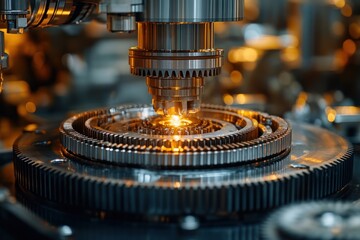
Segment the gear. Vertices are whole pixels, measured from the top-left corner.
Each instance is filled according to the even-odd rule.
[[[345,188],[352,178],[352,149],[344,139],[328,131],[310,126],[294,126],[291,153],[289,148],[258,161],[232,165],[223,165],[224,161],[229,161],[221,150],[208,151],[218,163],[206,168],[171,168],[163,169],[149,165],[139,165],[135,167],[130,165],[105,164],[105,162],[90,160],[65,150],[60,143],[58,130],[28,132],[22,135],[14,145],[14,159],[15,177],[20,188],[41,198],[59,205],[87,210],[154,216],[163,215],[175,216],[191,214],[197,216],[232,216],[248,212],[262,211],[300,200],[311,200],[323,198],[336,193]],[[88,113],[86,119],[107,113],[127,113],[123,116],[130,116],[132,108],[135,114],[140,110],[136,108],[120,107],[118,108],[95,111]],[[249,111],[246,116],[252,116],[264,125],[264,131],[271,125],[275,126],[277,122],[273,117]],[[75,136],[81,136],[77,131],[85,128],[84,121],[73,123]],[[123,153],[122,158],[128,157],[127,152],[131,150],[135,161],[141,149],[126,149]],[[85,146],[90,147],[90,140],[86,139],[83,146],[77,143],[74,147],[78,150]],[[280,141],[270,148],[279,150],[283,147],[284,142]],[[189,157],[206,156],[205,152],[199,150]],[[221,112],[225,108],[212,106],[211,110]],[[239,114],[239,110],[230,109],[228,113]],[[246,141],[237,147],[250,147]],[[68,126],[70,122],[66,122],[61,126]],[[269,142],[277,142],[275,137]],[[92,151],[102,150],[95,147]],[[234,162],[238,161],[234,154]],[[78,119],[79,115],[72,119]],[[231,151],[237,151],[236,147]],[[100,157],[102,152],[98,151]]]
[[[339,240],[350,240],[360,239],[360,207],[351,203],[337,202],[310,202],[291,205],[279,210],[270,217],[266,222],[263,228],[264,239],[272,240],[293,239],[316,240],[324,240],[328,239]]]
[[[71,153],[92,160],[110,162],[120,164],[128,164],[144,166],[169,167],[193,167],[216,166],[223,164],[233,164],[258,161],[273,157],[288,150],[291,144],[291,129],[285,121],[277,117],[246,110],[238,110],[212,106],[204,106],[200,113],[204,119],[194,126],[189,126],[185,132],[191,133],[193,129],[198,129],[194,132],[208,131],[208,133],[181,136],[181,127],[169,132],[171,136],[158,134],[164,128],[145,127],[141,125],[141,119],[156,115],[150,106],[130,106],[86,112],[73,117],[65,121],[60,128],[62,146]],[[142,131],[154,133],[153,135],[145,134],[139,134],[138,131],[134,132],[132,128],[138,129],[140,125]],[[109,124],[115,125],[116,131],[109,131]],[[133,120],[137,116],[140,120]]]
[[[165,78],[184,78],[217,76],[221,72],[223,49],[215,49],[206,51],[196,52],[155,52],[147,51],[136,48],[131,48],[129,51],[130,70],[132,74],[139,76]]]

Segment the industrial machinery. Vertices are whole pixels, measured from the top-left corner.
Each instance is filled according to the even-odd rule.
[[[280,206],[298,201],[315,200],[329,197],[340,198],[349,192],[353,168],[353,148],[345,139],[329,131],[312,126],[293,124],[279,117],[256,111],[203,104],[201,100],[205,77],[216,76],[221,71],[223,51],[214,47],[214,22],[239,21],[243,16],[243,0],[62,0],[12,1],[2,0],[0,4],[2,22],[10,33],[21,33],[27,29],[77,23],[106,14],[107,29],[112,32],[123,32],[138,31],[138,46],[129,49],[130,70],[132,74],[145,77],[149,92],[152,96],[152,105],[123,105],[87,111],[73,115],[58,125],[28,126],[14,144],[13,155],[16,195],[19,201],[53,225],[67,225],[55,230],[44,223],[44,230],[32,226],[30,217],[22,218],[9,205],[12,200],[5,194],[0,195],[0,207],[6,209],[9,216],[26,223],[27,227],[46,238],[65,238],[69,235],[79,239],[98,238],[106,233],[108,238],[124,235],[152,239],[167,238],[174,233],[185,238],[251,238],[256,239],[260,237],[259,224],[268,211]],[[2,50],[1,69],[7,68],[8,55]]]

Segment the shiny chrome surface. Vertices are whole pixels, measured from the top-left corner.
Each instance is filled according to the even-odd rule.
[[[208,22],[204,23],[185,24],[181,23],[182,24],[154,23],[142,22],[138,24],[138,49],[141,49],[149,51],[186,51],[186,52],[203,50],[210,50],[214,48],[214,28],[213,23]]]
[[[323,198],[344,188],[351,181],[352,161],[352,151],[348,143],[342,138],[328,131],[316,127],[294,125],[291,152],[269,157],[260,161],[246,164],[218,165],[211,168],[202,167],[192,168],[165,168],[153,167],[146,162],[141,166],[108,164],[100,161],[90,161],[86,158],[82,158],[63,150],[59,140],[59,132],[48,130],[25,133],[16,143],[14,147],[15,158],[14,162],[16,179],[21,188],[41,198],[57,204],[96,211],[107,211],[151,216],[158,215],[176,215],[191,214],[197,216],[232,216],[249,212],[261,211],[295,201]],[[73,144],[79,150],[94,147],[99,156],[104,156],[102,150],[109,149],[117,144],[97,146],[88,139],[83,138],[87,145]],[[98,135],[116,139],[128,137],[128,143],[144,141],[134,138],[134,133],[119,133],[119,138],[113,134]],[[128,160],[136,162],[143,149],[136,147],[118,151],[125,154],[133,150],[134,156]],[[209,150],[218,162],[230,160],[222,154],[226,150]],[[206,157],[206,147],[198,145],[193,157]],[[136,116],[138,110],[132,111],[119,111],[120,116]],[[246,140],[233,151],[249,146]],[[276,145],[265,149],[274,150],[284,145],[280,142]],[[239,159],[240,155],[233,158],[236,163]],[[151,113],[151,109],[147,108],[146,112]],[[221,139],[221,134],[214,133]],[[131,145],[123,143],[123,147]],[[73,130],[74,135],[80,135]],[[248,152],[245,157],[251,157]],[[171,155],[177,157],[176,152]],[[169,160],[176,162],[175,158]],[[82,127],[81,121],[78,127]]]
[[[152,96],[152,104],[156,112],[163,115],[175,114],[180,115],[184,115],[187,113],[193,113],[197,112],[201,105],[201,98],[203,90],[204,82],[204,77],[182,78],[167,78],[147,77],[146,80],[149,92]]]
[[[80,157],[84,157],[93,161],[110,162],[118,164],[127,164],[140,166],[171,167],[212,167],[223,165],[246,163],[272,158],[289,150],[291,141],[291,129],[285,121],[280,118],[261,113],[244,110],[231,109],[215,106],[204,106],[199,113],[191,118],[183,118],[183,123],[173,126],[162,116],[157,116],[153,110],[147,106],[122,106],[117,108],[105,109],[83,113],[66,120],[60,127],[61,142],[66,150]],[[159,125],[159,121],[166,121]]]
[[[81,1],[67,0],[57,0],[53,1],[43,0],[33,0],[30,4],[30,11],[28,23],[28,28],[41,27],[56,26],[60,25],[73,23],[77,23],[81,22],[85,20],[94,12],[96,5],[95,3],[88,2],[80,0]]]
[[[172,80],[171,83],[176,83],[181,79],[202,78],[219,74],[222,64],[222,50],[214,49],[214,35],[213,22],[222,21],[237,21],[243,18],[243,0],[125,0],[109,0],[105,1],[95,0],[34,0],[14,2],[7,0],[0,0],[0,16],[8,23],[8,29],[15,29],[14,32],[20,32],[27,28],[54,26],[73,23],[78,23],[90,19],[94,14],[107,13],[107,29],[112,32],[130,32],[136,30],[136,23],[138,23],[138,46],[130,49],[129,58],[131,73],[153,78],[159,78],[157,82]],[[149,86],[149,91],[153,96],[153,104],[157,112],[166,115],[183,115],[199,111],[202,91],[202,86],[195,89],[187,90],[182,89],[173,91],[179,85],[174,85],[167,89],[159,89]],[[25,17],[28,4],[30,13]],[[18,9],[23,9],[22,15],[19,15]],[[15,16],[15,21],[11,19]]]
[[[220,71],[222,64],[222,51],[214,48],[214,36],[213,23],[155,23],[143,22],[138,24],[138,46],[129,50],[129,60],[131,72],[133,74],[147,77],[149,92],[152,96],[152,101],[155,111],[160,114],[169,115],[184,115],[199,111],[200,107],[203,84],[204,80],[199,81],[203,83],[193,88],[180,87],[195,78],[196,79],[217,75]],[[167,87],[154,87],[154,85],[161,86],[163,81],[167,83]],[[153,82],[158,82],[154,84],[149,84],[149,79]],[[180,83],[183,79],[184,83]]]
[[[212,22],[239,21],[243,19],[243,0],[144,0],[144,21],[149,22]]]

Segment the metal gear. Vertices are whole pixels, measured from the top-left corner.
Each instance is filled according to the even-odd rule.
[[[60,127],[61,141],[66,150],[78,156],[84,157],[90,160],[110,162],[120,164],[128,164],[141,166],[170,167],[198,167],[226,165],[258,161],[273,157],[288,150],[291,144],[291,129],[286,122],[280,118],[247,110],[239,110],[213,106],[204,106],[200,113],[204,120],[186,127],[184,131],[180,128],[173,129],[166,127],[152,127],[150,123],[144,126],[145,118],[154,117],[155,113],[150,106],[123,106],[115,108],[92,111],[79,114],[65,121]],[[133,129],[141,129],[145,134]],[[114,131],[108,128],[115,125]]]
[[[264,239],[273,240],[297,239],[312,240],[325,240],[329,239],[336,240],[351,240],[360,239],[360,206],[347,202],[327,202],[321,201],[319,202],[310,202],[290,205],[279,210],[270,216],[263,228],[263,235]]]
[[[291,153],[289,148],[257,161],[239,163],[238,159],[234,157],[233,162],[239,164],[225,165],[224,152],[217,150],[207,150],[217,160],[207,167],[168,168],[164,169],[151,165],[139,165],[107,164],[103,161],[90,160],[67,151],[61,144],[58,130],[37,131],[24,133],[14,144],[14,160],[15,176],[19,187],[25,191],[48,201],[64,206],[88,210],[152,216],[164,215],[175,216],[191,214],[197,216],[232,216],[248,212],[262,211],[300,200],[311,200],[323,198],[343,190],[352,179],[352,149],[344,139],[328,131],[310,126],[294,126]],[[120,107],[111,109],[89,112],[84,119],[74,125],[74,136],[82,137],[77,131],[82,128],[84,133],[86,119],[104,114],[123,113],[125,118],[129,117],[132,109],[135,113],[139,113],[139,108]],[[252,116],[264,124],[264,129],[277,124],[275,118],[255,112],[248,112],[248,117]],[[219,107],[209,107],[209,111],[221,112],[227,110],[229,115],[234,114],[240,119],[245,117],[238,110]],[[203,146],[188,156],[196,158],[202,155],[207,156]],[[136,154],[141,154],[141,149],[126,149],[121,157],[128,158],[127,152],[131,150],[136,162]],[[241,147],[251,146],[245,141],[230,151],[236,152]],[[280,150],[284,143],[280,141],[270,148]],[[83,141],[88,146],[92,145],[89,138]],[[270,138],[269,142],[276,142],[276,138]],[[81,149],[82,145],[77,143],[77,150]],[[70,123],[65,121],[62,128]],[[62,142],[68,144],[63,137]],[[79,115],[72,119],[79,119]],[[162,153],[158,152],[160,159]]]
[[[223,50],[219,49],[210,50],[206,52],[174,53],[167,53],[143,51],[136,48],[131,48],[129,51],[130,70],[133,75],[148,77],[169,78],[169,77],[176,78],[208,77],[219,75],[220,71],[221,71]]]

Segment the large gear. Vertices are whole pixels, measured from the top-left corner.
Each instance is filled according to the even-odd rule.
[[[257,161],[275,156],[289,149],[291,144],[291,129],[285,121],[277,117],[251,111],[228,109],[211,106],[204,107],[200,113],[204,120],[199,119],[200,123],[189,124],[183,132],[178,126],[175,131],[167,127],[167,132],[163,132],[164,127],[157,127],[150,124],[144,125],[147,121],[141,120],[147,117],[153,117],[155,114],[151,107],[145,106],[124,106],[117,108],[105,109],[86,112],[75,116],[65,121],[60,128],[62,145],[70,152],[88,159],[123,164],[164,167],[184,167],[217,166],[224,164],[233,164]],[[109,125],[116,125],[114,130],[109,129]],[[146,134],[136,131],[140,127]]]
[[[53,203],[64,206],[87,210],[132,214],[144,214],[150,216],[192,214],[198,216],[232,216],[248,212],[262,211],[296,201],[319,199],[337,193],[345,188],[351,179],[352,165],[352,149],[344,139],[328,131],[310,126],[293,126],[293,137],[291,149],[282,141],[276,141],[290,131],[287,123],[279,118],[260,113],[240,110],[220,107],[210,107],[204,106],[201,112],[212,111],[219,113],[202,119],[209,121],[218,121],[215,117],[225,113],[233,117],[223,120],[229,122],[236,117],[240,119],[248,118],[263,124],[262,128],[265,133],[267,128],[271,136],[280,125],[285,124],[281,134],[267,140],[261,134],[256,138],[248,141],[264,144],[268,141],[275,145],[268,145],[274,153],[261,158],[254,158],[249,162],[240,161],[234,156],[233,161],[224,158],[224,153],[218,149],[212,150],[199,145],[197,151],[186,156],[190,159],[205,156],[206,151],[212,154],[215,161],[208,165],[186,167],[177,165],[164,169],[158,166],[143,164],[136,165],[130,164],[133,157],[136,162],[136,154],[141,154],[142,148],[122,150],[124,159],[131,157],[126,164],[109,164],[105,161],[100,161],[79,156],[77,152],[69,150],[65,138],[64,126],[72,125],[66,121],[62,125],[61,132],[63,147],[57,130],[36,131],[24,133],[14,145],[14,157],[15,176],[20,189]],[[114,123],[131,119],[131,110],[141,118],[140,110],[147,109],[148,117],[153,117],[149,107],[121,107],[88,112],[85,118],[75,124],[72,134],[82,137],[78,131],[85,132],[87,120],[93,117],[123,113],[122,118],[113,118]],[[252,145],[245,139],[229,151],[234,152]],[[155,152],[151,152],[161,158],[163,154],[176,155],[176,152]],[[95,138],[88,137],[84,142],[90,147]],[[221,138],[220,129],[208,134],[218,134]],[[77,143],[75,150],[81,149],[81,144]],[[233,137],[226,141],[235,141],[239,138]],[[84,115],[80,114],[72,118],[75,120]],[[232,142],[223,142],[231,146]],[[104,146],[111,147],[104,141]],[[102,150],[98,147],[92,151]],[[132,155],[126,154],[131,150]],[[129,138],[129,142],[136,140]]]
[[[263,239],[270,240],[302,239],[303,240],[325,240],[329,239],[336,240],[351,240],[360,239],[360,207],[349,202],[336,202],[320,201],[318,202],[308,202],[290,205],[279,210],[272,214],[266,222],[262,230]]]

